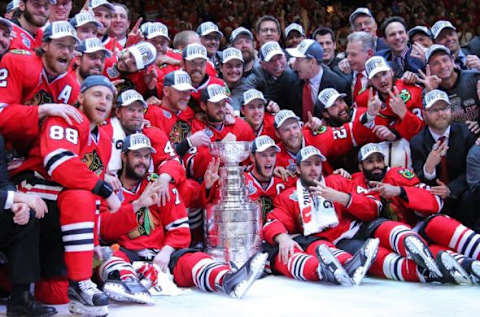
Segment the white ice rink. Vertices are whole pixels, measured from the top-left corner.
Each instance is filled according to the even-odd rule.
[[[111,304],[109,316],[130,317],[157,316],[162,317],[176,317],[180,316],[195,317],[210,317],[263,316],[267,317],[286,316],[314,316],[318,317],[337,316],[360,317],[364,316],[411,317],[417,316],[426,317],[433,316],[437,317],[446,316],[450,317],[471,316],[478,316],[480,303],[479,299],[480,291],[480,286],[464,286],[442,285],[397,282],[371,278],[366,278],[361,286],[349,288],[318,283],[294,281],[283,277],[270,276],[256,282],[242,300],[233,299],[220,294],[206,293],[196,290],[174,297],[161,296],[155,298],[157,304],[148,306],[138,305],[127,305]],[[59,312],[58,316],[70,316],[66,305],[57,307]],[[1,311],[5,313],[5,307],[1,307]]]

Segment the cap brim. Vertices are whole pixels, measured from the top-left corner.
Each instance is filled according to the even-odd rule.
[[[71,37],[72,38],[78,43],[80,43],[81,42],[78,37],[75,36],[71,34],[67,34],[63,33],[61,34],[60,34],[49,36],[49,39],[53,40],[54,39],[59,39],[67,37]]]
[[[445,102],[446,104],[450,106],[451,104],[451,102],[447,100],[443,99],[435,99],[437,100],[432,100],[431,102],[426,105],[425,104],[425,109],[429,109],[430,108],[436,103],[440,101]]]
[[[456,31],[456,28],[455,27],[446,25],[446,26],[441,27],[436,34],[433,35],[433,36],[435,40],[444,29],[451,29]]]
[[[244,62],[243,59],[239,59],[241,58],[234,56],[232,56],[222,61],[222,64],[224,64],[228,62],[229,61],[234,60],[238,60],[242,62],[242,63]]]
[[[380,72],[387,71],[391,70],[392,69],[387,66],[384,66],[380,67],[376,69],[369,74],[368,79],[372,79],[376,74]]]
[[[302,158],[301,162],[302,162],[314,156],[318,156],[320,157],[322,162],[323,162],[327,161],[326,157],[323,154],[319,153],[312,153],[307,156],[303,158]]]
[[[297,116],[289,116],[291,117],[287,117],[282,120],[278,123],[279,124],[274,126],[277,128],[278,128],[282,126],[287,120],[292,119],[296,119],[297,121],[301,121],[299,117]]]
[[[384,157],[385,156],[383,152],[379,150],[380,151],[370,151],[365,154],[361,156],[361,161],[363,161],[369,157],[371,155],[375,153],[379,153],[380,154]]]
[[[345,98],[347,95],[344,93],[340,93],[333,99],[332,97],[333,101],[332,102],[328,104],[324,104],[321,102],[319,103],[322,103],[324,107],[324,109],[327,109],[333,106],[334,105],[336,100],[341,97],[341,98]]]
[[[157,32],[155,32],[150,34],[145,38],[150,39],[152,39],[156,37],[161,36],[169,40],[170,42],[170,38],[164,34]]]
[[[196,89],[190,84],[186,83],[182,83],[182,84],[173,85],[169,86],[175,89],[175,90],[182,91],[186,91],[190,90],[192,91]]]
[[[275,144],[270,144],[272,145],[266,145],[256,149],[254,153],[263,152],[267,150],[268,149],[273,147],[274,148],[276,152],[280,152],[281,151],[280,147]]]
[[[195,54],[190,56],[185,57],[185,60],[191,61],[192,60],[199,58],[203,59],[207,61],[208,61],[208,58],[206,56],[202,55]]]
[[[221,31],[213,30],[202,34],[201,36],[203,37],[208,35],[212,33],[216,33],[220,35],[220,37],[223,37],[223,33]]]
[[[132,146],[128,148],[129,151],[133,151],[147,148],[151,150],[153,152],[151,153],[156,153],[156,150],[151,146],[147,146],[143,145],[139,144],[141,145]]]
[[[279,50],[272,52],[266,56],[265,55],[264,61],[269,62],[274,56],[279,55],[284,55],[284,52]]]
[[[122,108],[124,106],[128,106],[134,103],[135,102],[139,102],[145,107],[143,108],[148,108],[148,104],[143,100],[139,99],[134,99],[132,100],[128,103],[123,103],[121,104]]]
[[[307,55],[303,54],[300,52],[295,48],[287,48],[286,50],[292,57],[299,58],[305,58],[306,56]]]
[[[213,97],[208,99],[209,102],[213,102],[214,103],[219,102],[226,99],[230,99],[229,98],[227,95],[223,94],[218,94],[220,95],[217,95]]]

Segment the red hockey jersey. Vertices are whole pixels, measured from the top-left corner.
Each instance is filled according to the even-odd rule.
[[[0,65],[0,133],[21,152],[26,152],[30,147],[33,141],[39,134],[39,126],[38,107],[33,106],[48,103],[61,103],[73,105],[77,100],[79,92],[79,84],[74,73],[64,73],[49,81],[41,58],[33,53],[25,50],[18,50],[7,53],[2,59]]]
[[[154,205],[147,208],[142,208],[135,213],[131,203],[137,199],[145,189],[153,175],[151,175],[142,181],[134,193],[122,187],[122,192],[124,199],[121,207],[117,213],[113,214],[106,211],[102,212],[100,216],[100,234],[103,239],[110,242],[116,242],[121,246],[130,250],[155,249],[160,249],[167,244],[175,249],[188,247],[191,239],[186,210],[176,188],[171,184],[169,189],[170,201],[164,206],[160,206]]]
[[[381,208],[381,203],[372,197],[368,197],[362,194],[358,194],[354,191],[352,182],[341,176],[337,175],[332,175],[325,178],[325,184],[329,187],[344,192],[349,193],[351,197],[349,204],[345,206],[335,202],[333,204],[339,222],[337,226],[325,230],[312,235],[325,239],[331,242],[336,242],[346,232],[350,230],[354,220],[367,221],[371,221],[377,217]],[[298,200],[302,198],[298,196],[297,187],[291,187],[280,194],[274,201],[274,208],[267,216],[267,222],[264,226],[263,231],[264,239],[271,244],[275,244],[274,238],[281,233],[296,234],[303,234],[303,224]]]
[[[13,24],[11,35],[11,40],[9,50],[24,50],[33,51],[41,45],[42,41],[43,34],[43,30],[39,27],[35,35],[34,36],[29,32],[17,24]]]

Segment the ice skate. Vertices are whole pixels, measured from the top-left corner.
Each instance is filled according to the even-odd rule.
[[[70,281],[68,291],[68,296],[70,300],[68,308],[70,313],[91,316],[104,316],[108,315],[108,297],[101,291],[97,287],[89,278],[88,280],[78,281]]]
[[[225,274],[223,281],[223,286],[225,293],[233,297],[242,298],[254,282],[256,280],[262,275],[264,268],[268,255],[267,253],[258,253],[253,256],[240,268],[234,272]]]
[[[344,268],[352,279],[355,285],[359,285],[362,280],[375,260],[378,252],[379,242],[378,237],[373,239],[367,239],[360,249],[344,264]]]
[[[316,250],[317,256],[319,263],[317,270],[317,273],[320,280],[338,284],[345,286],[350,286],[355,285],[353,281],[346,271],[335,256],[334,256],[326,245],[320,245]]]

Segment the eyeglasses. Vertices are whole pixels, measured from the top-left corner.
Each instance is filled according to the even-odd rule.
[[[262,28],[261,27],[260,32],[265,33],[277,33],[277,29],[275,28]]]
[[[445,107],[441,107],[426,109],[426,111],[432,114],[437,114],[437,113],[451,110],[452,107],[450,106],[443,106]]]

